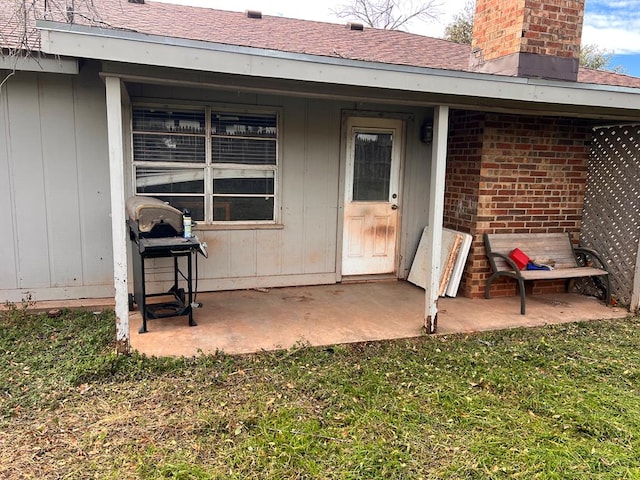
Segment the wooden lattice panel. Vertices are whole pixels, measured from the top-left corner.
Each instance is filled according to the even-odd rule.
[[[588,173],[581,238],[581,244],[594,249],[601,254],[611,273],[612,293],[619,304],[630,306],[640,234],[640,125],[599,128],[595,130],[588,168]]]

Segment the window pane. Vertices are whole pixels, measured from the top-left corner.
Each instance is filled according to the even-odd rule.
[[[270,170],[266,171],[262,170],[222,169],[214,169],[214,180],[213,189],[214,195],[219,194],[249,194],[274,195],[274,172]]]
[[[184,111],[164,109],[142,108],[133,108],[133,131],[161,132],[172,133],[205,134],[205,116],[204,111]]]
[[[225,136],[247,136],[252,137],[277,138],[277,116],[274,114],[248,114],[226,113],[212,113],[212,120],[211,131],[212,135]]]
[[[221,137],[212,137],[212,163],[219,163],[255,164],[272,165],[276,165],[276,141],[269,139],[265,140],[261,139]]]
[[[192,136],[147,134],[141,133],[133,133],[134,161],[190,162],[201,163],[205,162],[205,137]]]
[[[353,201],[388,201],[391,166],[392,134],[371,134],[357,133],[355,137],[353,195]]]
[[[204,221],[204,199],[202,196],[198,197],[180,196],[152,195],[156,198],[168,203],[182,212],[185,208],[189,210],[193,221]]]
[[[247,221],[270,220],[274,220],[274,197],[214,197],[213,204],[213,211],[214,221]]]
[[[138,193],[197,193],[204,194],[204,169],[157,168],[136,167],[136,187]]]

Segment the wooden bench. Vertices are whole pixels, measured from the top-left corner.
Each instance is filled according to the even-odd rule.
[[[489,278],[485,290],[485,298],[490,298],[490,289],[494,280],[500,277],[514,278],[518,283],[521,299],[521,314],[525,315],[525,281],[567,279],[567,292],[573,279],[583,277],[591,277],[601,293],[601,298],[607,306],[611,304],[611,289],[609,275],[605,264],[597,253],[590,249],[573,246],[569,233],[515,233],[513,234],[484,234],[484,241],[487,255],[491,264],[492,274]],[[548,259],[555,261],[554,270],[519,270],[515,262],[508,256],[514,248],[518,248],[532,260]]]

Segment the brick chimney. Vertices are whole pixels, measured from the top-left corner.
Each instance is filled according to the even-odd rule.
[[[578,70],[585,0],[477,0],[473,30],[472,51],[470,62],[471,68],[480,72],[501,74],[514,76],[576,81]]]

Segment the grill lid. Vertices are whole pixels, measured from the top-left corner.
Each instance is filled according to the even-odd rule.
[[[175,230],[175,235],[181,235],[183,226],[183,219],[182,212],[159,199],[153,197],[141,196],[133,196],[128,199],[126,203],[126,211],[129,219],[137,224],[138,231],[142,233],[150,233],[158,226],[167,227],[166,223]]]

